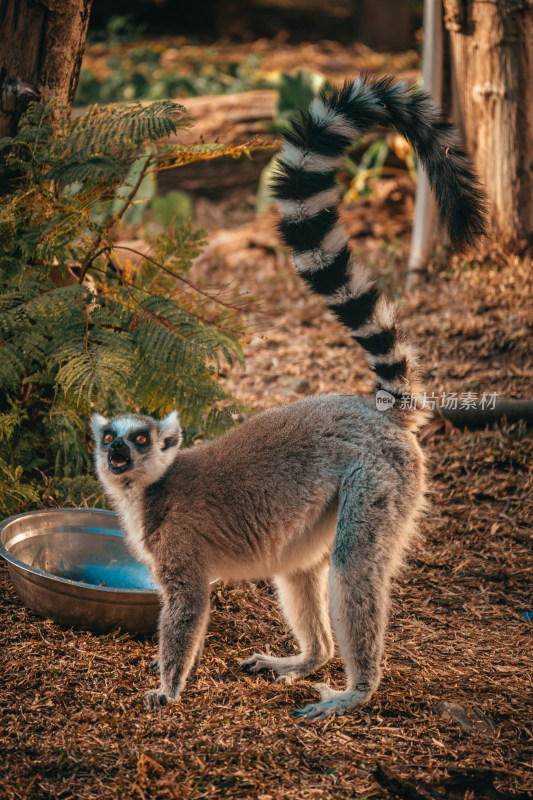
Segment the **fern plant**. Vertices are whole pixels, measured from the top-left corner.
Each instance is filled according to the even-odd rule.
[[[111,413],[135,409],[160,416],[172,407],[180,408],[187,441],[218,434],[231,425],[236,407],[216,378],[222,362],[242,362],[240,309],[235,301],[213,298],[190,280],[190,268],[205,243],[205,231],[193,229],[190,222],[176,223],[152,241],[151,251],[135,266],[119,259],[113,235],[119,220],[134,206],[142,180],[158,169],[229,152],[219,145],[175,149],[160,140],[187,123],[180,105],[165,100],[146,106],[94,108],[72,122],[57,121],[53,102],[30,105],[15,136],[0,141],[0,152],[13,189],[0,206],[0,515],[6,515],[35,504],[102,503],[103,499],[92,474],[86,424],[92,410]],[[228,149],[236,156],[256,145],[250,144]]]

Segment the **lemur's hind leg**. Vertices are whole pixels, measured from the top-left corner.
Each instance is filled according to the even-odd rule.
[[[321,697],[320,702],[309,705],[297,711],[296,715],[310,719],[320,719],[332,713],[343,714],[368,700],[372,696],[380,681],[384,636],[388,613],[391,578],[399,562],[403,543],[413,525],[413,511],[409,510],[405,492],[402,498],[402,481],[398,472],[386,464],[371,467],[363,465],[354,467],[345,477],[341,488],[338,520],[329,575],[331,617],[340,653],[345,661],[347,689],[336,692],[323,683],[315,686]]]
[[[240,663],[244,669],[253,674],[266,669],[271,669],[279,676],[278,680],[290,683],[311,673],[327,662],[333,653],[333,642],[329,617],[328,600],[328,575],[330,555],[328,551],[316,565],[304,571],[295,572],[289,575],[277,576],[275,580],[282,610],[297,639],[301,652],[297,655],[286,657],[275,657],[262,653],[255,653]]]

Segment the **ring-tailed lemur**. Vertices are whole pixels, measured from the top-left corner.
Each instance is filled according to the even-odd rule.
[[[333,653],[332,625],[346,669],[346,688],[339,692],[317,684],[321,700],[296,712],[309,719],[345,712],[368,700],[378,685],[391,582],[424,502],[424,459],[414,433],[423,420],[424,412],[398,404],[384,413],[376,408],[375,397],[312,396],[280,409],[260,413],[218,440],[180,451],[181,429],[176,412],[159,421],[136,414],[107,419],[96,414],[92,419],[98,475],[122,521],[131,548],[150,568],[162,591],[159,655],[161,687],[144,695],[147,708],[156,709],[179,697],[186,679],[201,656],[209,612],[209,581],[214,577],[250,580],[274,576],[281,606],[300,646],[300,654],[281,658],[257,652],[241,663],[251,673],[270,668],[287,683],[316,671]],[[374,123],[393,127],[411,142],[427,172],[453,243],[467,243],[483,231],[483,198],[454,131],[425,93],[390,80],[362,78],[318,97],[285,136],[274,189],[284,217],[280,228],[302,276],[368,353],[376,378],[376,387],[395,397],[420,387],[415,355],[367,269],[352,261],[338,214],[339,191],[334,176],[351,141]]]

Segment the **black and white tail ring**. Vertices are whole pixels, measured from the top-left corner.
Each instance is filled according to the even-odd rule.
[[[273,181],[273,188],[283,216],[280,227],[284,240],[291,249],[299,272],[313,291],[324,297],[328,306],[367,352],[376,377],[376,388],[384,389],[397,396],[420,388],[416,354],[397,325],[391,305],[380,295],[369,270],[352,259],[345,231],[339,220],[340,191],[335,177],[345,151],[353,141],[374,124],[395,129],[410,142],[424,167],[437,200],[442,222],[446,225],[452,243],[460,248],[469,245],[484,232],[485,204],[483,194],[456,131],[428,95],[416,88],[387,78],[362,77],[337,89],[324,92],[312,102],[308,110],[301,113],[284,139],[278,162],[279,169]]]

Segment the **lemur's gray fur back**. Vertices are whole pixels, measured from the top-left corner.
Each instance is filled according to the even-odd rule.
[[[218,576],[231,581],[274,577],[282,609],[298,643],[299,653],[282,656],[256,652],[241,663],[251,673],[269,669],[288,683],[317,671],[333,655],[333,631],[346,668],[346,688],[337,692],[322,684],[317,686],[322,700],[297,712],[309,719],[348,711],[369,700],[378,685],[391,585],[424,503],[424,456],[412,430],[421,422],[419,412],[381,411],[367,398],[333,395],[311,397],[253,417],[218,440],[180,451],[181,427],[175,411],[160,421],[136,413],[108,419],[97,414],[92,419],[97,473],[120,517],[130,548],[149,566],[161,589],[159,664],[161,685],[144,695],[147,708],[156,710],[179,697],[187,678],[200,659],[209,613],[209,579]],[[369,353],[379,386],[395,394],[415,389],[418,379],[415,358],[367,270],[352,262],[338,219],[335,170],[351,138],[374,121],[393,125],[413,142],[435,187],[453,239],[466,241],[482,228],[478,189],[453,133],[424,94],[386,80],[363,79],[314,101],[283,145],[276,191],[285,217],[281,228],[303,276]]]
[[[280,229],[286,243],[292,248],[297,268],[311,289],[323,297],[331,310],[350,331],[354,339],[366,350],[376,377],[376,389],[385,389],[395,396],[420,389],[420,376],[415,352],[396,322],[393,309],[380,294],[369,271],[352,259],[338,213],[340,190],[336,181],[336,174],[348,146],[367,129],[376,124],[396,129],[411,143],[425,169],[436,196],[442,221],[448,228],[452,243],[459,246],[470,244],[484,229],[484,199],[468,159],[458,140],[456,131],[444,118],[441,112],[424,92],[388,78],[371,79],[364,77],[320,95],[284,135],[285,140],[279,159],[279,169],[272,185],[283,216]],[[411,410],[400,416],[400,421],[414,426],[423,419]]]

